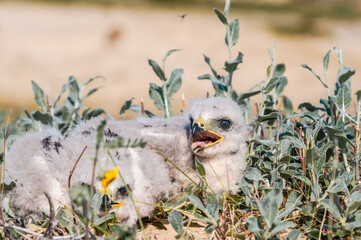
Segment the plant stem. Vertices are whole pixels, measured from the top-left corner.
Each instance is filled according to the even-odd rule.
[[[162,87],[163,92],[164,108],[164,114],[166,118],[169,118],[169,110],[168,101],[167,90],[166,83],[164,83]]]
[[[70,190],[71,181],[71,178],[79,161],[87,148],[87,146],[85,146],[83,150],[77,160],[71,172],[70,173],[68,180],[68,186]]]

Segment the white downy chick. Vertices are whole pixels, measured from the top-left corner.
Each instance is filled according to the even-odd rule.
[[[195,155],[203,164],[207,173],[206,178],[210,188],[217,192],[222,189],[237,191],[236,181],[241,177],[246,165],[246,125],[243,117],[243,113],[237,104],[226,98],[215,97],[202,100],[197,100],[192,103],[188,113],[181,117],[161,118],[162,117],[148,118],[141,117],[135,120],[115,121],[108,121],[104,131],[104,140],[109,141],[119,136],[125,139],[143,139],[148,145],[144,148],[119,148],[109,150],[135,201],[141,217],[151,216],[154,209],[151,205],[187,189],[192,183],[187,177],[173,166],[170,161],[196,182],[198,178],[190,168],[195,169]],[[64,205],[70,206],[68,183],[69,174],[79,156],[85,147],[87,147],[72,176],[72,184],[86,184],[90,185],[93,165],[90,159],[95,156],[96,130],[102,119],[96,118],[78,124],[65,138],[55,129],[27,133],[17,139],[10,149],[6,156],[6,182],[16,181],[16,186],[12,191],[12,205],[21,215],[49,213],[49,204],[42,191],[48,192],[56,207]],[[113,193],[116,201],[125,202],[124,206],[111,208],[110,211],[114,211],[121,224],[132,225],[136,223],[137,217],[135,210],[128,196],[124,195],[125,187],[122,181],[118,178],[108,186]],[[97,169],[113,169],[114,165],[106,150],[99,152]],[[102,189],[99,178],[95,183],[95,189]]]

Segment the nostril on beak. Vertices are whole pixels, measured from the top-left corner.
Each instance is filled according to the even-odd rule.
[[[199,125],[198,123],[194,123],[192,127],[192,132],[193,136],[196,132],[204,131],[203,126],[204,128],[204,124]]]
[[[106,194],[102,197],[101,209],[104,210],[106,210],[111,208],[111,201],[110,197]]]

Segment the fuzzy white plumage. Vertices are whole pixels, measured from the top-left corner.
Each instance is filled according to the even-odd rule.
[[[194,156],[204,165],[207,173],[206,178],[210,188],[216,191],[226,188],[226,190],[236,190],[236,180],[240,178],[246,166],[245,161],[245,142],[246,128],[242,112],[237,104],[228,99],[215,97],[193,102],[188,113],[182,117],[162,118],[139,118],[135,120],[119,121],[108,121],[104,131],[104,140],[111,140],[118,136],[128,139],[142,139],[147,142],[146,148],[120,148],[110,150],[120,172],[129,186],[141,217],[150,216],[155,207],[140,202],[153,204],[190,187],[191,181],[164,159],[157,151],[161,153],[171,161],[186,174],[194,180],[198,179],[189,167],[195,169]],[[101,119],[96,118],[81,123],[64,138],[57,130],[53,129],[27,133],[23,136],[17,138],[7,154],[6,163],[6,182],[16,181],[16,186],[12,191],[12,204],[21,216],[33,213],[38,214],[42,212],[49,213],[49,204],[42,191],[48,192],[56,207],[64,205],[70,206],[68,183],[69,174],[81,152],[87,146],[86,150],[75,169],[72,179],[72,184],[91,184],[93,162],[89,159],[95,156],[96,131]],[[121,224],[133,225],[137,219],[135,210],[129,198],[124,196],[120,191],[125,186],[119,178],[108,186],[115,194],[115,199],[126,204],[122,207],[116,207],[112,208]],[[97,171],[114,169],[114,165],[106,151],[100,151]],[[100,180],[95,180],[95,189],[101,189]]]

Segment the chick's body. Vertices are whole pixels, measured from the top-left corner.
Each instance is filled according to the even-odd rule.
[[[162,118],[139,118],[135,120],[119,121],[108,121],[104,129],[104,140],[109,141],[119,136],[125,139],[143,139],[148,145],[144,148],[118,148],[99,151],[97,167],[98,172],[106,171],[115,168],[110,156],[114,159],[120,172],[130,189],[141,217],[150,216],[155,208],[150,205],[186,189],[192,183],[184,174],[196,181],[198,177],[194,174],[194,156],[196,155],[205,166],[207,174],[206,178],[210,188],[217,191],[224,187],[230,190],[236,190],[236,181],[241,175],[245,167],[245,126],[241,111],[237,105],[229,100],[221,98],[211,98],[204,100],[194,101],[188,114],[182,117]],[[96,118],[81,123],[65,137],[54,129],[32,132],[18,138],[11,147],[6,158],[6,182],[16,181],[16,186],[12,191],[12,204],[21,215],[44,212],[49,214],[49,205],[42,191],[48,192],[56,206],[66,205],[70,206],[68,183],[69,175],[82,151],[87,147],[73,174],[71,184],[91,184],[93,163],[90,159],[95,157],[95,151],[97,128],[102,119]],[[137,216],[129,197],[125,196],[120,190],[124,189],[124,184],[118,177],[109,187],[117,201],[125,202],[125,206],[112,209],[121,223],[131,225],[136,222]],[[192,148],[194,140],[195,119],[201,119],[208,124],[209,129],[202,129],[204,135],[209,132],[215,132],[223,137],[218,143],[196,152]],[[219,125],[223,118],[232,122],[230,128],[224,129]],[[99,178],[95,182],[95,189],[102,189]],[[207,139],[196,139],[204,145],[211,142]],[[173,164],[183,171],[182,174]]]

